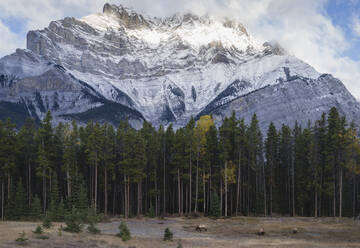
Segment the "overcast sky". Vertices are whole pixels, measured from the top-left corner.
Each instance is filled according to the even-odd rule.
[[[125,5],[150,16],[166,16],[179,12],[190,11],[200,15],[209,14],[234,18],[242,22],[247,28],[249,33],[261,41],[277,40],[285,47],[287,51],[312,65],[321,73],[330,73],[342,80],[355,97],[360,98],[360,0],[114,0],[109,3]],[[80,17],[93,13],[100,12],[106,1],[99,0],[0,0],[0,57],[13,52],[18,48],[25,48],[27,30],[41,29],[47,26],[51,20],[61,19],[67,16]]]

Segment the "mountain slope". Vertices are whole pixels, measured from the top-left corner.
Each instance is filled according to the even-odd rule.
[[[262,45],[249,35],[244,26],[232,20],[221,20],[208,16],[199,17],[191,14],[179,14],[163,19],[144,16],[122,6],[105,4],[102,12],[79,19],[69,18],[52,22],[45,30],[30,31],[27,36],[27,50],[21,50],[0,60],[0,86],[0,102],[23,105],[21,112],[40,119],[49,108],[53,112],[56,121],[68,121],[74,118],[83,122],[93,119],[100,121],[109,121],[115,124],[122,118],[128,118],[134,127],[139,127],[144,119],[156,125],[172,123],[176,126],[184,125],[191,116],[199,116],[203,114],[213,114],[219,122],[234,110],[238,115],[246,118],[256,112],[263,128],[271,121],[291,124],[296,118],[305,125],[308,119],[314,120],[323,112],[334,106],[338,106],[341,112],[359,123],[360,109],[359,104],[346,89],[341,82],[328,75],[321,75],[309,65],[288,54],[278,44],[266,43]],[[3,119],[5,114],[0,114]]]

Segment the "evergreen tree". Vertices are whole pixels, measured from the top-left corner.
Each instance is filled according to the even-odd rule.
[[[212,194],[211,200],[210,207],[209,215],[214,217],[218,217],[222,215],[221,214],[219,198],[216,192],[214,191]]]
[[[27,118],[24,125],[21,129],[18,135],[19,136],[18,143],[20,154],[19,162],[27,169],[27,190],[28,208],[32,207],[31,206],[32,198],[32,180],[33,170],[34,164],[36,160],[36,139],[35,141],[36,132],[35,123],[33,119]]]
[[[47,112],[46,116],[40,124],[38,131],[38,138],[37,136],[39,146],[38,149],[38,166],[36,169],[36,173],[38,177],[42,178],[42,189],[43,213],[45,213],[47,208],[47,181],[49,178],[49,174],[52,168],[52,164],[54,157],[54,151],[53,132],[52,123],[51,125],[52,118],[51,113]]]
[[[35,195],[35,198],[34,196],[32,201],[31,208],[31,217],[36,220],[38,220],[40,219],[42,214],[42,210],[41,203],[39,197]]]
[[[16,186],[16,190],[14,202],[14,207],[15,219],[19,220],[20,219],[27,215],[27,206],[26,195],[24,191],[24,189],[21,178],[20,178]]]
[[[56,171],[54,172],[51,178],[52,182],[51,186],[50,199],[50,215],[53,220],[55,220],[59,219],[58,213],[59,199],[58,179]]]
[[[274,191],[277,192],[276,187],[275,176],[278,170],[276,168],[279,163],[278,162],[278,134],[276,128],[272,122],[271,122],[268,129],[267,136],[265,143],[266,160],[267,166],[266,165],[267,186],[268,184],[267,190],[269,193],[269,202],[270,216],[272,216],[273,210],[273,195],[278,195],[277,193],[273,194]]]

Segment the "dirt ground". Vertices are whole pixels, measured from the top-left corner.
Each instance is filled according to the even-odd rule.
[[[91,235],[85,231],[79,234],[72,234],[64,232],[59,236],[58,230],[61,223],[54,224],[52,228],[44,234],[50,238],[45,240],[38,239],[32,232],[39,223],[29,222],[0,222],[0,248],[10,248],[23,246],[37,248],[58,248],[63,247],[98,248],[113,248],[117,247],[126,248],[140,248],[144,247],[159,248],[178,247],[179,243],[184,247],[224,247],[228,248],[237,247],[287,247],[296,248],[319,247],[360,247],[360,222],[345,218],[340,219],[330,218],[260,218],[238,217],[237,218],[219,219],[198,218],[194,219],[182,218],[167,218],[163,220],[155,219],[132,219],[124,220],[127,224],[132,235],[132,240],[123,243],[116,235],[121,219],[112,219],[107,223],[101,223],[96,226],[102,231],[102,235]],[[163,234],[167,226],[174,234],[174,241],[166,242],[162,240]],[[23,244],[14,241],[23,230],[29,240]],[[207,226],[207,232],[195,232],[195,227],[200,224]],[[264,229],[265,235],[260,237],[256,234],[260,227]],[[298,230],[297,234],[291,233],[294,228]]]

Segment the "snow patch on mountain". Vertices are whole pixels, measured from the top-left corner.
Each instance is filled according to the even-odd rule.
[[[270,86],[283,85],[299,80],[306,82],[313,80],[321,82],[319,73],[309,65],[289,54],[276,42],[261,44],[249,34],[242,24],[230,19],[221,19],[208,16],[199,17],[192,14],[178,14],[165,18],[148,17],[122,6],[106,4],[102,13],[93,14],[80,19],[70,18],[51,22],[49,26],[43,30],[29,31],[27,38],[27,50],[18,50],[13,54],[0,59],[0,74],[7,78],[31,79],[32,87],[37,88],[33,83],[37,80],[42,83],[47,77],[47,71],[51,71],[58,67],[63,76],[50,77],[51,85],[60,87],[60,79],[82,88],[85,93],[70,94],[71,88],[64,98],[74,107],[59,108],[57,119],[61,120],[64,113],[82,113],[87,110],[86,119],[93,115],[99,107],[109,106],[113,110],[115,105],[136,119],[137,125],[142,118],[156,125],[174,123],[176,127],[185,124],[191,116],[208,113],[222,106],[228,106],[231,102]],[[55,96],[42,93],[41,98],[56,100]],[[88,101],[88,108],[77,107]],[[11,93],[4,93],[5,97],[8,101]],[[52,103],[45,106],[44,109],[51,109]],[[40,114],[42,108],[37,108],[36,113]],[[5,92],[14,91],[7,87]],[[16,99],[21,99],[19,91]],[[36,101],[39,97],[28,101]],[[321,99],[321,94],[315,99]]]

